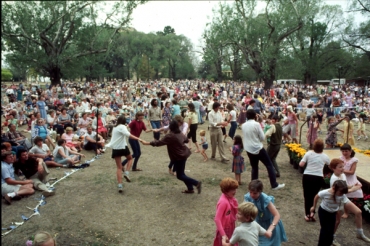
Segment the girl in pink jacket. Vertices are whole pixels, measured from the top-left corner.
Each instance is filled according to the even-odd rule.
[[[216,246],[222,246],[222,239],[225,238],[227,242],[231,237],[235,229],[236,215],[238,211],[238,203],[235,197],[236,191],[238,187],[238,182],[234,179],[230,178],[226,178],[221,181],[220,185],[222,193],[223,193],[220,198],[217,204],[216,211],[215,220],[217,231],[216,229],[216,234],[213,245]]]

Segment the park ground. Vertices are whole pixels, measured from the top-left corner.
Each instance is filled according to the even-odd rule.
[[[186,174],[203,182],[202,194],[181,194],[182,190],[186,189],[185,184],[168,173],[169,160],[166,147],[154,148],[150,146],[142,146],[142,154],[138,167],[142,168],[143,172],[130,172],[132,183],[124,183],[124,194],[118,194],[115,172],[115,165],[112,159],[110,149],[100,158],[91,163],[91,166],[75,173],[56,185],[56,195],[48,198],[45,206],[40,207],[40,216],[35,216],[2,239],[2,246],[24,245],[27,239],[39,231],[47,231],[57,238],[58,245],[203,245],[212,245],[215,232],[214,218],[216,205],[221,194],[219,183],[223,177],[235,177],[231,171],[231,152],[226,152],[230,159],[228,164],[221,163],[218,154],[215,159],[204,163],[200,154],[194,153],[189,157],[186,167]],[[283,190],[273,191],[269,185],[266,168],[260,163],[259,177],[265,185],[264,193],[275,196],[275,204],[281,216],[289,240],[282,245],[317,245],[320,227],[319,222],[309,223],[304,221],[303,195],[301,181],[302,175],[290,165],[286,150],[282,147],[278,157],[278,162],[281,169],[281,176],[277,182],[287,184]],[[35,207],[41,194],[38,190],[33,196],[14,202],[10,207],[2,201],[2,228],[7,227],[13,222],[22,222],[21,215],[30,216],[33,212],[26,207]],[[355,229],[354,216],[350,215],[348,219],[342,220],[337,235],[337,241],[346,246],[358,246],[367,244],[355,238]],[[249,183],[251,170],[246,153],[243,153],[248,168],[242,175],[242,181]],[[243,202],[243,196],[248,192],[246,183],[238,188],[236,197],[239,202]],[[65,169],[51,169],[50,178],[60,178],[64,176]],[[356,148],[368,149],[370,140],[366,141],[357,141]],[[370,225],[365,222],[363,228],[366,235],[370,237]],[[148,141],[154,138],[151,133],[143,133],[142,138]],[[86,160],[90,160],[95,154],[91,152],[86,152]],[[229,137],[225,146],[228,150],[232,143]],[[308,147],[303,132],[302,143]],[[198,128],[207,129],[206,123]],[[212,150],[207,149],[208,157]],[[237,134],[241,134],[241,130],[237,129]],[[318,137],[324,138],[324,134]],[[305,132],[307,127],[303,126]]]

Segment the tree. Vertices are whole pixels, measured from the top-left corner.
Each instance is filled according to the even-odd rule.
[[[78,58],[107,52],[116,34],[129,23],[133,10],[140,4],[144,3],[144,0],[132,1],[124,1],[114,2],[110,12],[106,13],[106,17],[102,23],[98,23],[98,14],[103,13],[104,1],[58,1],[54,2],[42,1],[30,1],[4,2],[1,15],[2,31],[2,42],[7,50],[11,52],[18,52],[23,54],[22,61],[35,68],[39,71],[51,77],[52,84],[59,84],[65,68]],[[100,43],[100,47],[95,46],[104,29],[109,34],[109,38]],[[78,42],[84,39],[86,34],[89,38],[82,42]]]
[[[8,81],[12,80],[13,76],[10,70],[8,69],[3,69],[2,67],[1,72],[1,81]]]
[[[337,60],[333,59],[336,51],[342,48],[341,46],[330,46],[336,50],[324,49],[325,46],[332,41],[335,36],[338,36],[338,32],[343,24],[343,19],[339,17],[344,16],[340,6],[326,5],[319,2],[313,2],[313,4],[309,10],[310,11],[304,21],[304,26],[286,39],[285,50],[288,54],[291,48],[293,51],[293,56],[295,59],[295,65],[300,64],[301,72],[300,79],[303,74],[303,83],[310,84],[317,80],[317,77],[320,72],[328,66]],[[327,57],[324,61],[323,56]],[[321,21],[317,21],[317,19],[321,19]]]
[[[354,26],[353,22],[350,20],[348,21],[347,26],[342,34],[342,38],[344,42],[350,46],[360,50],[366,54],[370,61],[370,20],[369,18],[363,22],[361,22],[358,26]],[[365,17],[370,17],[370,1],[366,0],[352,0],[352,3],[350,7],[349,12],[353,12],[357,15],[359,13]]]

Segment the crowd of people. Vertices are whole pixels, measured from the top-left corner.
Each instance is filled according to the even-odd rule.
[[[307,125],[306,141],[311,150],[302,158],[301,165],[306,167],[302,182],[305,200],[305,221],[315,221],[314,211],[317,201],[316,194],[323,199],[319,212],[320,221],[330,217],[330,229],[340,219],[331,215],[339,210],[334,204],[337,196],[326,196],[340,191],[339,197],[345,204],[344,208],[356,215],[357,236],[366,241],[370,241],[363,233],[358,213],[344,195],[344,190],[337,182],[324,194],[319,192],[323,178],[322,169],[325,163],[336,171],[336,166],[322,153],[324,146],[331,148],[337,144],[339,137],[336,132],[341,131],[343,140],[350,148],[358,141],[367,141],[366,125],[369,121],[370,103],[370,91],[368,87],[341,85],[310,85],[276,84],[270,89],[264,89],[264,84],[239,82],[216,83],[197,80],[136,82],[115,80],[110,82],[84,82],[78,83],[66,82],[59,86],[47,85],[43,89],[39,86],[20,83],[2,87],[2,140],[1,145],[2,157],[2,194],[7,204],[26,195],[30,195],[40,189],[45,196],[55,195],[47,182],[48,167],[74,168],[81,162],[85,151],[94,151],[96,155],[103,155],[110,147],[117,171],[118,192],[123,193],[122,173],[126,182],[131,182],[130,171],[142,171],[138,162],[141,155],[141,144],[156,147],[166,145],[170,159],[169,172],[185,183],[186,187],[182,192],[188,194],[202,192],[202,182],[188,177],[185,173],[186,160],[193,153],[200,153],[199,158],[206,162],[210,159],[215,160],[217,149],[221,162],[228,163],[232,155],[231,169],[236,178],[221,182],[221,189],[225,197],[220,198],[216,214],[217,234],[213,245],[258,245],[256,244],[243,244],[241,233],[246,229],[235,230],[236,213],[240,222],[250,223],[255,220],[262,228],[253,223],[249,225],[259,236],[259,245],[278,245],[287,239],[279,214],[273,204],[274,198],[263,193],[263,184],[258,180],[259,160],[263,163],[268,173],[271,189],[276,190],[284,188],[285,184],[276,182],[281,175],[277,160],[282,144],[299,141],[299,122],[304,120]],[[242,155],[245,149],[252,169],[249,187],[250,192],[245,197],[246,204],[238,205],[233,199],[237,187],[243,184],[241,175],[245,170],[246,164]],[[321,229],[319,245],[331,245],[336,230]],[[353,168],[344,168],[349,190],[355,194],[359,189],[359,182],[350,182],[348,175],[355,175]],[[142,131],[153,133],[153,141],[148,142],[140,138]],[[227,154],[225,144],[232,140],[231,155]],[[208,137],[204,129],[198,132],[198,126],[207,123]],[[219,208],[226,200],[229,204],[225,207]],[[348,162],[342,149],[344,163]],[[326,132],[322,140],[317,136]],[[238,127],[242,134],[236,135]],[[263,148],[266,140],[268,149]],[[24,131],[17,130],[24,125]],[[226,218],[225,210],[231,216]],[[356,132],[354,124],[359,125]],[[211,151],[207,154],[209,143]],[[31,133],[27,138],[24,133]],[[225,223],[230,223],[228,228]]]

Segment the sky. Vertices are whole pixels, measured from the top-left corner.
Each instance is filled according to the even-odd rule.
[[[133,12],[131,26],[138,31],[146,33],[153,32],[162,31],[165,26],[169,25],[175,29],[176,34],[182,34],[187,37],[192,41],[195,50],[200,50],[201,40],[202,35],[207,23],[212,22],[212,10],[218,6],[218,4],[225,1],[175,1],[150,1],[143,5],[138,6]],[[341,5],[343,9],[347,8],[348,0],[326,0],[326,4]],[[263,0],[262,2],[257,7],[263,7]]]

